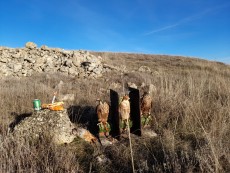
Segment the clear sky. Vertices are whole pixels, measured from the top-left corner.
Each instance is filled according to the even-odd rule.
[[[0,5],[0,46],[15,47],[23,47],[27,41],[35,42],[38,46],[45,45],[49,47],[57,47],[69,50],[76,50],[80,49],[98,51],[127,52],[153,54],[180,55],[212,60],[223,62],[230,64],[230,0],[1,0]]]

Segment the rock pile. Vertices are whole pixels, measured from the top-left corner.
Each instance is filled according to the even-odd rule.
[[[30,76],[34,74],[41,73],[50,73],[59,72],[68,75],[76,77],[91,77],[96,78],[101,76],[104,72],[112,70],[103,65],[101,57],[97,57],[91,54],[87,51],[79,50],[78,51],[72,50],[65,50],[57,48],[49,48],[46,46],[42,46],[38,49],[36,44],[32,42],[27,42],[24,48],[12,48],[0,47],[0,76],[16,76],[20,77],[25,76]]]
[[[72,130],[77,127],[70,121],[70,120],[68,116],[67,110],[59,111],[51,111],[47,109],[35,112],[31,115],[32,116],[27,117],[22,121],[14,127],[12,134],[21,139],[35,139],[39,138],[40,135],[49,135],[51,136],[54,143],[58,144],[69,143],[73,141],[76,136],[72,134]]]

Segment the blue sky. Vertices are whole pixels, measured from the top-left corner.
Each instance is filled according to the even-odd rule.
[[[2,0],[0,3],[0,46],[15,47],[23,47],[27,41],[33,41],[39,46],[44,45],[66,49],[76,50],[81,49],[99,51],[126,52],[153,54],[178,55],[195,57],[223,62],[230,64],[230,0]]]

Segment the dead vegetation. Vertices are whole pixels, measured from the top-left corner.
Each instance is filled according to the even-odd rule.
[[[124,140],[112,146],[98,148],[94,148],[89,144],[79,139],[68,145],[58,146],[53,145],[49,139],[49,133],[35,141],[27,141],[22,144],[13,139],[7,137],[9,125],[17,119],[23,120],[23,115],[29,115],[32,111],[32,100],[38,98],[43,102],[50,102],[55,88],[62,79],[64,83],[61,93],[66,94],[71,93],[75,94],[75,100],[64,104],[68,108],[71,120],[89,127],[88,116],[94,116],[97,97],[109,102],[109,90],[112,86],[121,92],[128,82],[133,82],[139,87],[144,83],[151,83],[156,86],[153,102],[153,110],[154,120],[151,125],[158,135],[154,139],[132,136],[134,164],[136,172],[230,172],[230,166],[230,67],[222,63],[212,62],[191,58],[151,55],[116,53],[101,53],[93,52],[93,54],[100,55],[105,63],[116,66],[123,66],[128,70],[124,73],[112,72],[99,79],[89,79],[68,78],[59,74],[36,76],[21,79],[9,78],[1,79],[0,88],[0,157],[0,171],[5,172],[112,172],[132,172],[132,167],[128,140]],[[98,164],[96,157],[102,153],[110,160],[104,164]],[[143,73],[137,70],[142,66],[148,66],[152,72]]]

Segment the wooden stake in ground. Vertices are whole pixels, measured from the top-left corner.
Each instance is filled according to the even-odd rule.
[[[129,94],[130,100],[130,118],[132,122],[132,127],[130,127],[130,131],[133,135],[134,134],[138,136],[141,136],[142,132],[141,131],[141,123],[140,106],[140,94],[138,89],[133,88],[129,87],[129,92],[130,90]]]
[[[131,156],[132,166],[133,173],[135,173],[135,169],[134,164],[133,154],[132,145],[130,132],[129,119],[127,119],[128,133],[129,137],[130,151]]]
[[[56,98],[57,92],[54,92],[53,98],[51,103],[53,104],[54,103]]]

